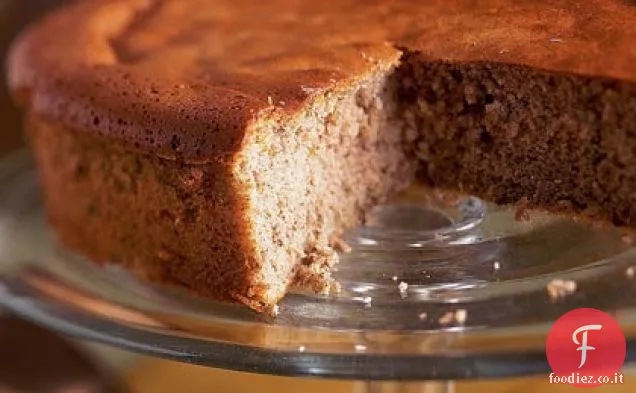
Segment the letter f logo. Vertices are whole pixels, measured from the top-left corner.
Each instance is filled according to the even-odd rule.
[[[572,339],[575,344],[580,345],[577,349],[577,351],[581,351],[581,361],[578,367],[579,369],[582,368],[586,361],[586,355],[588,350],[595,350],[596,348],[587,345],[588,341],[588,331],[593,330],[601,330],[602,325],[586,325],[582,326],[575,330],[572,336]],[[582,332],[582,339],[580,343],[577,337]]]

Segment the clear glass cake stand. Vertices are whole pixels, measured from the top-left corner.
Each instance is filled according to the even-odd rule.
[[[98,268],[60,247],[46,224],[32,159],[23,151],[0,164],[0,305],[30,320],[66,334],[161,357],[213,367],[267,374],[360,380],[366,381],[366,391],[450,391],[455,380],[505,377],[550,373],[543,346],[549,326],[563,313],[577,307],[595,307],[611,313],[621,322],[628,341],[627,363],[636,358],[636,284],[630,268],[636,261],[630,235],[619,229],[596,226],[538,212],[494,207],[472,197],[452,198],[420,189],[409,190],[390,204],[378,207],[369,214],[367,226],[349,232],[344,239],[354,250],[344,255],[335,274],[342,286],[340,295],[320,296],[308,293],[292,293],[281,303],[279,316],[273,319],[236,306],[199,299],[183,293],[143,284],[116,267]],[[576,291],[554,297],[545,288],[554,279],[576,281]]]

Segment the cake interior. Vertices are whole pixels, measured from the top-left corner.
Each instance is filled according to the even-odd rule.
[[[453,63],[428,60],[423,54],[406,51],[397,64],[381,67],[346,89],[320,92],[314,95],[305,111],[291,122],[262,121],[251,135],[245,151],[237,158],[233,173],[247,190],[252,222],[251,236],[260,248],[261,280],[269,286],[266,302],[281,298],[290,283],[310,285],[317,291],[329,290],[329,269],[338,259],[333,247],[333,236],[364,221],[364,214],[370,207],[386,201],[414,181],[438,188],[458,189],[496,203],[521,203],[555,212],[577,214],[628,226],[636,225],[636,195],[636,144],[630,143],[636,135],[636,96],[633,85],[621,81],[554,73],[520,66],[491,63]]]
[[[418,157],[418,180],[436,187],[459,189],[499,204],[524,203],[554,212],[574,213],[622,226],[634,226],[636,222],[636,193],[636,146],[633,142],[636,132],[636,91],[632,83],[604,78],[553,73],[521,66],[489,63],[455,64],[428,61],[420,54],[406,54],[400,70],[400,106],[411,124],[406,128],[418,130],[404,147]]]
[[[250,133],[246,148],[236,160],[235,177],[241,184],[237,189],[249,190],[246,197],[249,201],[253,243],[260,246],[258,258],[262,263],[260,281],[268,284],[267,299],[275,300],[282,296],[290,283],[309,287],[318,292],[328,292],[330,287],[330,269],[339,257],[332,247],[332,240],[343,230],[363,222],[365,211],[411,183],[415,172],[414,162],[407,159],[403,145],[402,124],[396,117],[395,83],[387,76],[393,72],[393,66],[389,65],[355,82],[345,90],[317,93],[299,117],[284,123],[264,121],[258,124],[258,130]]]

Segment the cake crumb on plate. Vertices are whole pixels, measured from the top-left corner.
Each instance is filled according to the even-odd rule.
[[[407,297],[408,295],[407,293],[408,289],[408,285],[407,283],[402,281],[402,282],[399,283],[398,288],[400,295],[401,298],[403,299]]]
[[[515,212],[515,220],[519,222],[525,222],[530,221],[530,216],[529,212],[527,208],[523,206],[518,206]]]
[[[577,284],[575,281],[571,280],[554,279],[547,284],[546,289],[549,295],[553,299],[557,299],[573,293],[577,290]]]
[[[454,316],[455,321],[460,325],[464,325],[467,319],[467,311],[464,309],[458,309],[460,310],[456,310]]]
[[[336,251],[342,253],[350,253],[352,250],[351,246],[348,245],[344,240],[337,236],[332,236],[330,240],[331,245],[334,249]]]
[[[449,311],[445,313],[438,319],[438,322],[442,325],[446,325],[450,324],[453,320],[455,315],[454,312],[450,311]]]
[[[459,309],[454,311],[449,311],[445,313],[439,318],[438,322],[442,325],[448,325],[454,322],[459,325],[464,325],[467,319],[467,311],[464,309]]]

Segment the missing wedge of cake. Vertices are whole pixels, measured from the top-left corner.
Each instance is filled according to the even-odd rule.
[[[338,259],[333,237],[364,222],[364,213],[414,182],[469,193],[497,203],[515,203],[635,227],[636,151],[636,43],[636,8],[614,0],[520,2],[513,0],[472,0],[365,2],[227,1],[169,0],[89,0],[66,7],[42,20],[19,38],[9,60],[9,81],[17,100],[27,109],[27,131],[36,156],[48,219],[63,244],[98,263],[118,263],[153,282],[186,288],[197,294],[221,300],[236,301],[270,314],[291,285],[304,285],[324,293],[331,289],[330,271]]]

